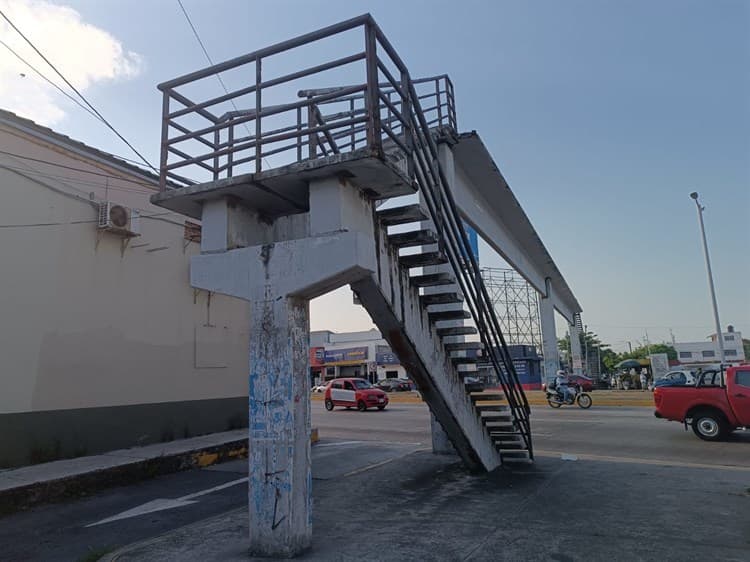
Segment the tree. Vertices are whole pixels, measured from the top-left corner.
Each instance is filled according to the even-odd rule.
[[[594,332],[588,331],[579,333],[582,360],[588,357],[588,366],[584,369],[588,375],[591,371],[601,373],[612,370],[612,366],[616,363],[616,355],[610,348],[610,344],[603,343]],[[567,332],[564,337],[558,339],[558,348],[562,357],[568,358],[568,365],[570,369],[570,336]],[[600,362],[597,370],[596,363],[598,359]]]
[[[619,361],[630,359],[646,359],[650,354],[667,353],[668,359],[673,360],[677,359],[677,351],[670,345],[661,343],[663,344],[657,344],[643,345],[632,350],[632,352],[626,352],[619,354]]]
[[[750,339],[743,338],[742,343],[743,341],[743,346],[745,358],[746,360],[750,360]]]

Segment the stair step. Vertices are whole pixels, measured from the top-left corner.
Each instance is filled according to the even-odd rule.
[[[522,449],[497,449],[503,458],[503,460],[517,459],[521,459],[528,460],[530,456],[528,450]]]
[[[524,450],[526,445],[522,442],[504,441],[506,440],[498,441],[494,441],[496,449],[501,450]]]
[[[419,204],[413,204],[400,207],[386,209],[377,212],[377,216],[383,225],[390,226],[427,220],[429,218],[423,211]]]
[[[431,293],[420,296],[420,300],[424,306],[440,304],[450,304],[463,302],[463,299],[461,295],[455,292],[446,292],[444,293]]]
[[[410,277],[410,282],[417,287],[422,287],[446,285],[455,284],[455,278],[450,274],[446,272],[439,272],[441,273],[419,275]]]
[[[457,309],[453,310],[428,311],[428,317],[431,322],[458,320],[467,319],[471,318],[471,314],[467,311],[463,309]]]
[[[491,410],[480,410],[479,415],[483,422],[502,422],[509,423],[512,419],[509,411],[502,412]]]
[[[499,440],[504,440],[506,439],[513,440],[517,439],[520,440],[520,436],[518,432],[491,430],[490,428],[489,433],[491,438]]]
[[[456,357],[450,357],[451,361],[454,365],[465,364],[476,364],[479,360],[475,357],[458,356]]]
[[[475,403],[475,409],[481,413],[498,412],[502,412],[506,413],[506,416],[510,417],[508,406],[504,404],[489,404],[479,402],[481,403]]]
[[[470,396],[471,400],[475,402],[488,401],[502,401],[506,398],[504,393],[500,392],[488,391],[477,393],[472,393]]]
[[[472,326],[455,326],[453,327],[445,327],[437,328],[437,335],[440,337],[455,336],[468,335],[472,335],[477,333],[477,329]]]
[[[404,232],[391,235],[388,238],[389,243],[398,248],[403,248],[437,243],[437,236],[435,232],[430,230],[417,230],[415,231]]]
[[[448,261],[444,254],[439,252],[426,252],[428,253],[404,255],[399,257],[399,262],[403,267],[410,268],[435,265],[439,265],[447,263]]]
[[[472,350],[483,349],[484,345],[480,342],[453,342],[444,344],[444,347],[447,352],[460,351]]]

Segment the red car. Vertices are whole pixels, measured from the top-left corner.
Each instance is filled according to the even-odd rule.
[[[328,411],[332,411],[335,406],[342,406],[347,408],[356,407],[361,411],[365,411],[370,407],[376,407],[382,411],[387,405],[389,401],[386,393],[370,384],[368,381],[358,378],[339,378],[333,380],[327,387],[325,393],[325,406]]]

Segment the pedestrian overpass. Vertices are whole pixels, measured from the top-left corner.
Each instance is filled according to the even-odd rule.
[[[555,309],[575,328],[580,325],[579,305],[476,132],[459,132],[452,83],[447,76],[416,80],[369,14],[162,83],[161,192],[152,197],[153,203],[202,221],[201,254],[191,259],[191,285],[250,301],[249,378],[249,500],[251,552],[268,555],[294,555],[310,545],[311,511],[309,371],[309,299],[349,284],[416,383],[433,416],[433,446],[436,451],[455,451],[470,469],[485,470],[534,460],[529,408],[463,225],[468,223],[540,292],[545,361],[556,370]],[[498,389],[474,392],[464,382],[475,373],[478,355],[488,359],[500,382]],[[243,87],[220,96],[206,96],[218,74],[238,76]],[[301,68],[300,59],[315,62]]]

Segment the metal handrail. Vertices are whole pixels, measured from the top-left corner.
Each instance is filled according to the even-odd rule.
[[[407,175],[422,194],[425,206],[438,234],[438,247],[447,257],[508,403],[511,413],[529,454],[533,457],[529,418],[530,410],[488,293],[452,193],[450,183],[440,162],[436,136],[458,134],[453,84],[447,75],[413,80],[403,62],[370,15],[367,14],[164,83],[159,86],[163,93],[161,175],[161,189],[167,189],[167,178],[189,184],[194,180],[175,173],[180,168],[204,170],[214,181],[222,176],[231,177],[240,166],[251,164],[256,174],[263,172],[263,158],[288,153],[297,162],[317,158],[322,154],[359,150],[360,144],[372,156],[384,158],[384,141],[388,150],[398,150],[405,158]],[[278,77],[264,79],[262,61],[277,54],[359,28],[364,31],[365,50]],[[263,103],[263,95],[271,87],[314,75],[363,60],[365,68],[364,83],[358,85],[297,91],[298,101],[272,105]],[[178,89],[215,74],[250,64],[255,65],[255,83],[196,104]],[[232,99],[254,94],[255,107],[216,114],[211,111]],[[200,154],[191,153],[185,145],[189,142],[200,144]],[[239,126],[247,129],[247,135],[237,136],[234,130]],[[321,112],[321,106],[334,106],[331,112]],[[171,110],[172,101],[182,105],[181,109]],[[272,118],[270,131],[262,128]],[[343,104],[346,109],[337,111],[335,106]],[[176,121],[191,118],[191,124]],[[170,156],[180,158],[170,162]]]

